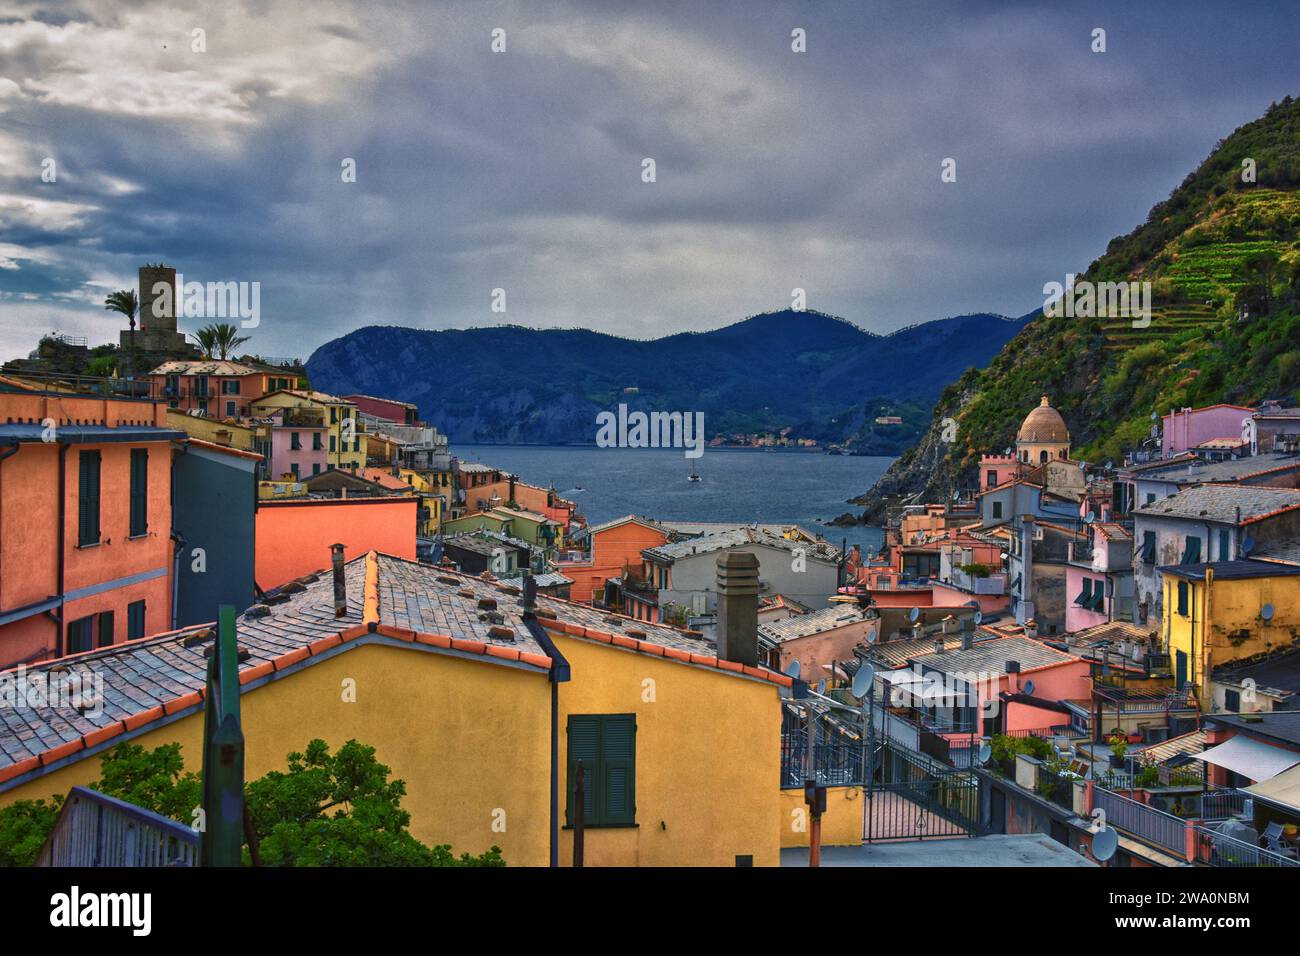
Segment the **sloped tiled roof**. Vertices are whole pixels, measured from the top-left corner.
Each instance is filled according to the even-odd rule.
[[[1204,730],[1197,730],[1133,751],[1140,761],[1159,765],[1179,755],[1202,753],[1206,748],[1206,734]]]
[[[438,567],[373,552],[345,564],[348,605],[344,618],[334,616],[332,575],[310,574],[280,589],[281,593],[245,611],[237,620],[237,641],[245,657],[240,663],[240,684],[247,685],[273,680],[280,674],[363,643],[385,643],[433,652],[474,655],[544,672],[552,667],[551,657],[525,625],[520,589]],[[201,625],[71,656],[25,669],[24,678],[62,683],[74,676],[91,685],[98,674],[103,680],[102,706],[83,713],[66,706],[0,706],[0,788],[65,759],[180,714],[196,712],[202,707],[206,681],[206,655],[215,635],[214,625]],[[548,630],[789,687],[790,678],[775,672],[717,660],[715,645],[695,633],[644,622],[541,594],[537,598],[537,621]],[[3,681],[16,681],[17,670],[0,673]]]
[[[188,375],[238,376],[266,373],[247,364],[228,360],[208,360],[178,360],[165,362],[152,370],[150,375],[165,375],[169,374]]]
[[[1027,637],[1002,637],[993,640],[977,642],[968,650],[946,651],[942,654],[921,655],[914,658],[917,663],[944,673],[951,673],[959,671],[978,671],[1004,673],[1007,661],[1019,661],[1022,674],[1035,669],[1069,663],[1079,660],[1076,656],[1059,651]]]
[[[1236,484],[1207,484],[1182,489],[1168,496],[1135,509],[1134,514],[1143,517],[1172,517],[1208,520],[1232,524],[1238,522],[1238,514],[1242,524],[1252,523],[1277,513],[1300,508],[1300,490]]]
[[[773,643],[779,643],[797,638],[818,634],[867,620],[862,611],[857,608],[840,605],[833,606],[806,614],[796,615],[787,619],[761,624],[758,633]]]
[[[838,560],[839,552],[828,542],[816,542],[794,541],[763,530],[750,527],[737,527],[725,531],[706,534],[699,537],[668,543],[644,550],[643,554],[667,560],[672,560],[697,554],[705,554],[751,544],[755,544],[793,552],[797,549],[803,549],[808,557],[826,560]]]

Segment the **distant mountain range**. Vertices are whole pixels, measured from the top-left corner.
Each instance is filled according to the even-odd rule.
[[[707,436],[772,432],[793,426],[796,435],[849,443],[860,453],[894,454],[919,435],[940,392],[969,368],[983,366],[1027,321],[980,313],[936,320],[880,336],[824,313],[786,310],[758,315],[710,332],[677,334],[644,342],[587,330],[537,329],[507,326],[438,331],[378,326],[365,327],[322,345],[306,363],[312,387],[335,394],[370,393],[418,404],[421,416],[457,442],[561,444],[593,444],[598,413],[623,404],[646,411],[703,411]],[[874,418],[887,413],[903,418],[903,425],[876,426]]]

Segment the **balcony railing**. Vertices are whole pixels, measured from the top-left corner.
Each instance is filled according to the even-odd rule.
[[[41,851],[36,865],[50,867],[157,867],[197,865],[200,835],[189,827],[160,815],[98,792],[78,786],[72,788],[51,833]]]
[[[1288,868],[1300,868],[1300,861],[1263,848],[1232,836],[1199,825],[1194,827],[1196,834],[1196,861],[1214,867],[1244,868],[1249,867]]]
[[[1187,843],[1186,830],[1189,823],[1184,819],[1154,808],[1098,786],[1094,787],[1093,806],[1104,811],[1107,823],[1126,831],[1147,842],[1166,849],[1180,857],[1185,857]]]

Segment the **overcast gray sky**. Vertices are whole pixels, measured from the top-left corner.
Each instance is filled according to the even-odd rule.
[[[164,259],[191,280],[260,282],[262,319],[249,347],[267,355],[304,357],[326,340],[368,323],[444,328],[508,322],[540,327],[584,326],[639,338],[723,325],[757,312],[790,306],[792,288],[807,289],[807,304],[877,331],[970,311],[1022,314],[1041,304],[1043,283],[1085,268],[1113,235],[1130,230],[1229,132],[1287,94],[1299,94],[1295,8],[1281,3],[648,3],[12,3],[0,0],[0,359],[26,354],[45,330],[115,341],[118,318],[101,307],[107,292],[134,285],[139,264]],[[943,159],[956,159],[956,182],[940,182]],[[494,288],[506,290],[506,314],[491,312]],[[356,183],[342,181],[343,159],[356,159]],[[655,159],[657,182],[642,182],[644,158]],[[791,50],[794,29],[806,30],[806,53]],[[1106,30],[1106,52],[1091,52],[1096,27]],[[41,181],[44,159],[55,160],[56,182]],[[505,53],[491,51],[495,28],[505,30]]]

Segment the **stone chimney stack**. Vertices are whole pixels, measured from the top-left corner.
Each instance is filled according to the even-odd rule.
[[[347,612],[347,600],[344,567],[344,545],[340,543],[335,543],[331,547],[335,618],[340,618],[345,616]]]
[[[717,654],[719,659],[750,666],[757,666],[758,629],[759,562],[755,555],[743,552],[728,552],[719,556],[716,563],[717,571],[718,610],[716,632]]]

